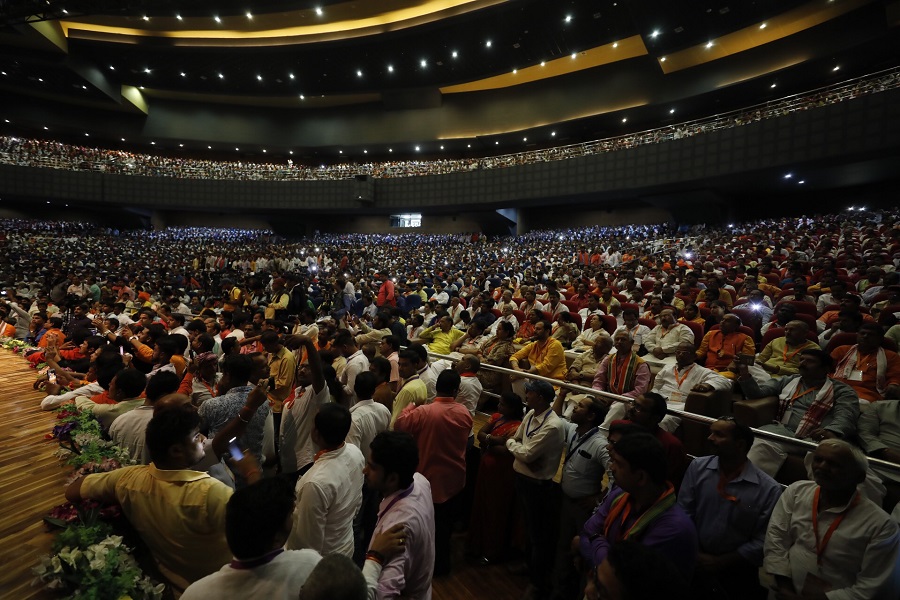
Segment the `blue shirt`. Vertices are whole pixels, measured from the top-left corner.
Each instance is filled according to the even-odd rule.
[[[718,456],[707,456],[695,459],[688,468],[678,495],[678,503],[693,520],[698,532],[701,551],[708,554],[721,555],[736,551],[751,564],[761,567],[763,558],[763,545],[769,518],[784,489],[782,485],[747,461],[742,472],[726,484],[724,490],[727,495],[735,497],[737,501],[722,498],[717,489],[720,475]]]
[[[225,425],[237,416],[254,386],[247,385],[232,388],[225,394],[210,399],[201,404],[198,411],[202,420],[201,429],[206,429],[210,438],[214,437]],[[268,403],[264,403],[251,418],[244,434],[240,439],[241,447],[253,453],[261,465],[263,460],[263,441],[265,425],[270,409]]]

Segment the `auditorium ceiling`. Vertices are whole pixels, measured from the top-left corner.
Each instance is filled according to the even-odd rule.
[[[191,0],[1,0],[0,5],[0,134],[58,139],[144,152],[184,153],[195,156],[307,160],[318,162],[407,157],[480,156],[597,139],[691,120],[774,100],[900,65],[900,0],[301,0]]]

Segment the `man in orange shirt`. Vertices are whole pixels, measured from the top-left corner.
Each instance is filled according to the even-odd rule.
[[[546,320],[539,320],[534,327],[534,341],[526,345],[510,358],[510,368],[517,371],[534,373],[546,377],[558,379],[564,379],[566,372],[566,363],[563,345],[556,339],[551,337],[552,325]],[[524,382],[518,378],[513,384],[513,389],[524,398]],[[527,361],[527,365],[520,366],[520,361]]]
[[[705,366],[731,379],[737,375],[730,370],[730,365],[739,354],[755,356],[755,346],[753,340],[747,335],[739,331],[740,320],[736,315],[728,314],[723,317],[719,330],[712,330],[705,335],[696,353],[698,358],[706,358]]]
[[[874,318],[870,315],[860,311],[861,301],[861,297],[849,294],[840,299],[839,309],[825,312],[818,318],[817,323],[819,333],[832,326],[833,323],[838,320],[841,311],[848,311],[861,313],[864,321],[874,323]]]
[[[36,333],[35,337],[38,347],[46,349],[48,343],[51,338],[56,338],[57,346],[62,346],[65,342],[66,337],[61,329],[63,324],[62,319],[58,317],[51,317],[46,320],[46,324],[42,323],[35,329]],[[41,329],[45,332],[39,335]],[[38,317],[39,312],[33,319]]]
[[[831,355],[835,362],[834,378],[851,386],[860,398],[861,403],[890,399],[900,399],[900,356],[895,352],[881,347],[884,336],[883,331],[879,325],[872,323],[867,323],[860,326],[857,336],[857,344],[852,346],[840,346],[834,349]]]

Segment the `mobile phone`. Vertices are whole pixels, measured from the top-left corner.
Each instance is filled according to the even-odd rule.
[[[48,372],[48,382],[51,384],[56,384],[57,382],[57,377],[55,369],[49,369]]]
[[[237,444],[237,439],[238,438],[234,437],[229,440],[229,452],[233,460],[238,461],[242,460],[244,456],[242,452]]]
[[[269,391],[271,391],[275,389],[276,385],[276,378],[273,376],[268,379],[268,383],[267,386]]]
[[[750,354],[740,354],[735,357],[736,364],[743,364],[749,366],[755,365],[755,356]]]
[[[119,352],[122,357],[124,354],[124,347],[120,345],[119,348]]]

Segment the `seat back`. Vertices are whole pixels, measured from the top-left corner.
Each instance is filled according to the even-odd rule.
[[[815,319],[817,315],[816,305],[812,302],[808,302],[792,300],[779,300],[775,307],[776,313],[778,306],[785,304],[790,304],[794,306],[798,315],[799,313],[811,315]]]

